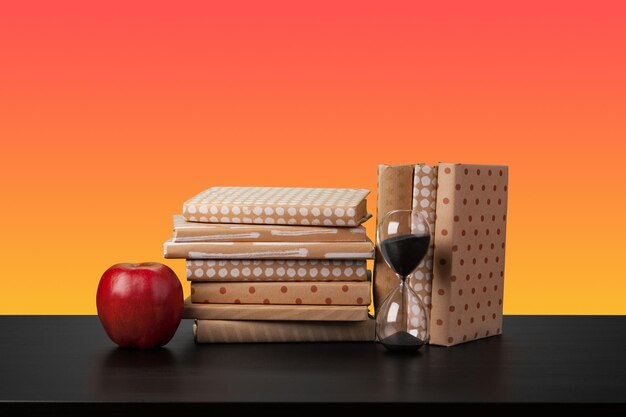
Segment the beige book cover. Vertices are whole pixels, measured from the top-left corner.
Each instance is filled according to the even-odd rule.
[[[189,281],[251,282],[260,281],[366,281],[368,277],[366,261],[362,260],[275,260],[271,259],[261,260],[186,260],[186,276]]]
[[[195,303],[258,304],[349,305],[363,305],[367,306],[370,302],[370,282],[268,282],[254,283],[232,282],[221,283],[217,282],[191,282],[191,301]]]
[[[344,321],[327,322],[321,321],[296,322],[292,321],[249,321],[227,320],[196,320],[193,326],[193,332],[196,343],[242,343],[267,342],[373,342],[375,335],[375,320],[370,319],[363,321],[354,322]]]
[[[183,215],[175,215],[173,236],[174,242],[209,242],[213,241],[230,242],[321,242],[344,241],[362,242],[366,240],[366,231],[364,226],[348,227],[294,226],[255,224],[250,225],[244,224],[207,223],[185,221]]]
[[[476,165],[439,163],[435,234],[434,265],[431,318],[431,343],[448,346],[502,333],[502,311],[506,233],[508,182],[508,166]]]
[[[183,318],[217,320],[237,320],[298,321],[363,321],[368,320],[368,306],[290,305],[223,304],[206,304],[192,303],[189,297],[185,301],[184,314]]]
[[[414,165],[392,165],[380,164],[378,167],[378,192],[376,218],[377,226],[385,214],[393,210],[411,210],[412,206],[412,194],[414,170]],[[399,283],[398,279],[395,274],[386,264],[379,250],[377,250],[374,271],[373,296],[374,294],[374,309],[379,308],[386,297]]]
[[[361,242],[183,242],[175,242],[171,239],[163,244],[165,258],[200,259],[316,259],[372,259],[374,255],[374,244],[369,240]]]
[[[357,226],[367,218],[366,198],[370,190],[347,188],[303,188],[281,187],[211,187],[195,196],[183,204],[183,217],[188,221],[220,223],[269,224],[319,226]]]

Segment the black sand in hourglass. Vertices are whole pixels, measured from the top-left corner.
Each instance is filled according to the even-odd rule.
[[[430,241],[430,234],[420,235],[407,234],[385,239],[380,245],[382,253],[392,269],[401,276],[406,277],[414,271],[427,253]]]
[[[385,338],[380,341],[386,348],[390,350],[403,351],[413,351],[418,349],[424,345],[424,341],[404,331],[399,331]]]
[[[400,276],[405,277],[412,273],[417,267],[427,253],[430,241],[430,235],[414,235],[410,234],[389,238],[381,242],[380,247],[383,255],[392,269]],[[399,331],[379,341],[388,349],[400,351],[411,351],[419,349],[425,342],[421,339],[412,335],[405,331]]]

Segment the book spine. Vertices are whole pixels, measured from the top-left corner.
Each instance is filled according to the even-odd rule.
[[[204,228],[200,226],[193,227],[187,226],[174,228],[174,242],[192,242],[362,242],[366,241],[366,233],[365,228],[361,226],[353,228],[325,227],[301,227],[290,230],[274,228],[267,226],[261,228],[256,226],[223,227],[215,226],[211,228]]]
[[[318,206],[310,204],[295,206],[287,206],[276,204],[267,204],[256,206],[246,206],[230,203],[221,203],[217,205],[212,205],[194,202],[185,202],[183,206],[183,216],[186,221],[206,223],[245,224],[253,224],[321,226],[355,227],[367,219],[367,203],[364,199],[355,206]]]
[[[232,282],[226,283],[204,282],[191,282],[191,302],[196,303],[243,304],[313,305],[368,305],[370,301],[370,282],[322,282],[316,283],[294,282],[273,282],[251,283]]]
[[[436,220],[434,238],[435,248],[433,258],[434,262],[433,269],[433,280],[432,285],[434,294],[437,294],[436,299],[432,301],[430,320],[430,343],[450,345],[448,338],[450,323],[448,312],[451,303],[452,295],[450,278],[453,262],[455,261],[452,249],[456,231],[454,217],[456,212],[455,207],[457,195],[454,191],[456,182],[456,166],[452,164],[442,164],[438,165],[438,187],[436,209]]]
[[[164,243],[164,258],[195,259],[354,259],[370,259],[374,257],[374,246],[371,241],[361,242],[291,242],[287,243],[279,242],[201,242],[179,243],[170,240]]]
[[[393,210],[397,210],[401,209],[408,210],[412,209],[412,191],[413,185],[414,165],[390,165],[380,164],[378,167],[378,190],[376,219],[377,223],[377,227],[386,213]],[[373,292],[374,296],[374,307],[378,308],[387,296],[399,283],[398,279],[395,274],[387,265],[384,260],[380,251],[376,251]]]
[[[268,342],[321,342],[366,341],[370,342],[374,341],[375,329],[375,320],[369,320],[358,322],[298,322],[264,321],[211,320],[196,320],[193,330],[196,343],[248,343],[257,342],[261,343]]]
[[[437,185],[437,166],[432,166],[425,164],[417,164],[414,169],[414,173],[412,197],[412,209],[420,211],[427,220],[431,235],[430,245],[427,253],[423,260],[409,279],[409,284],[422,300],[428,310],[426,314],[430,314],[433,266],[435,222]]]
[[[251,282],[262,281],[366,281],[368,278],[366,262],[362,260],[337,260],[333,261],[327,260],[233,260],[186,260],[186,276],[189,281]]]
[[[277,305],[247,305],[241,304],[237,305],[225,304],[204,304],[192,303],[186,299],[183,318],[217,320],[239,320],[302,321],[361,321],[368,320],[368,310],[366,306],[322,306],[300,305],[295,306]]]

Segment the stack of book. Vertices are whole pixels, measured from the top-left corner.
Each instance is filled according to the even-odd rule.
[[[211,187],[184,203],[183,214],[174,217],[174,234],[164,245],[164,257],[186,259],[187,278],[191,283],[191,296],[185,301],[185,317],[194,319],[194,336],[197,343],[332,341],[373,341],[375,337],[374,322],[368,314],[372,281],[365,260],[374,258],[374,245],[367,237],[362,223],[370,217],[366,205],[367,190],[338,188],[218,187]]]

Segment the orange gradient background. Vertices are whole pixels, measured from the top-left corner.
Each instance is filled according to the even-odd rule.
[[[375,208],[377,163],[451,162],[507,164],[511,166],[504,308],[506,314],[625,314],[626,149],[626,5],[623,1],[423,2],[316,1],[135,2],[17,1],[0,5],[0,212],[1,238],[0,314],[95,314],[95,293],[102,271],[120,261],[164,261],[184,280],[184,260],[162,260],[162,243],[171,233],[171,215],[180,212],[183,201],[211,185],[358,187],[371,188],[370,207]],[[373,237],[373,220],[367,228]]]

